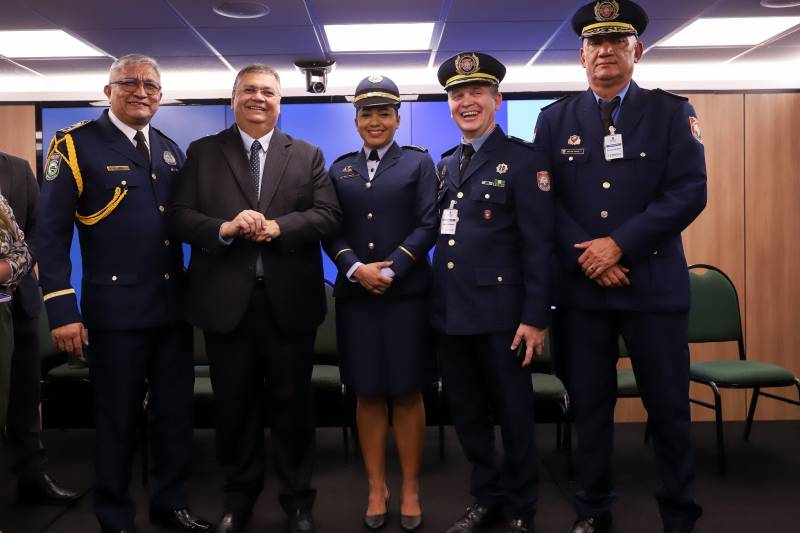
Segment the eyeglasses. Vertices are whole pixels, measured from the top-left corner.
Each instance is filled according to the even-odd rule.
[[[145,92],[149,97],[158,94],[162,89],[160,85],[151,81],[143,81],[138,79],[126,78],[121,80],[110,82],[109,85],[118,85],[124,92],[133,93],[138,89],[140,85],[143,86]]]

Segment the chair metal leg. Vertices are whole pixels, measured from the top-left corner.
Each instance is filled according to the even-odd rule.
[[[562,425],[560,421],[556,423],[556,450],[560,451],[561,449],[562,451]]]
[[[724,445],[723,422],[721,399],[720,391],[715,383],[712,382],[708,384],[711,387],[714,394],[714,404],[716,423],[717,449],[717,456],[718,470],[720,475],[724,475],[726,468]]]
[[[748,441],[751,432],[752,424],[760,391],[760,387],[755,387],[752,392],[752,397],[750,403],[743,436],[745,441]]]

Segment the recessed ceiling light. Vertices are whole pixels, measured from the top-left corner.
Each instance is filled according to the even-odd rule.
[[[800,0],[761,0],[760,4],[764,7],[771,8],[782,8],[795,7],[800,6]]]
[[[722,46],[752,46],[763,42],[795,26],[800,23],[800,17],[746,17],[744,18],[702,18],[698,19],[667,39],[659,43],[657,47],[699,47]]]
[[[368,24],[346,25],[324,25],[325,31],[331,51],[340,52],[429,50],[434,23],[399,23],[397,24]]]
[[[75,57],[93,57],[104,56],[105,54],[92,47],[61,30],[25,30],[23,31],[0,31],[0,55],[12,58],[52,58]]]
[[[249,0],[221,0],[215,2],[212,9],[215,13],[224,17],[239,19],[251,19],[263,17],[270,13],[270,8],[261,2]]]

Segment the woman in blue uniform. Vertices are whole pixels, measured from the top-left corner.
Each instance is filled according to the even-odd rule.
[[[364,143],[363,148],[338,158],[329,169],[343,212],[342,232],[326,244],[326,251],[336,264],[338,271],[334,292],[336,300],[338,350],[340,355],[343,382],[357,397],[357,424],[369,482],[369,498],[364,523],[370,530],[384,526],[388,513],[389,491],[385,481],[385,454],[388,435],[388,404],[392,406],[392,422],[403,474],[401,498],[401,527],[408,531],[416,530],[423,523],[419,498],[419,478],[425,418],[421,389],[436,380],[434,354],[429,321],[428,291],[432,273],[427,253],[435,241],[437,220],[436,203],[437,179],[432,159],[424,149],[411,146],[400,147],[393,140],[400,123],[398,87],[389,78],[375,75],[360,81],[355,93],[356,127]]]

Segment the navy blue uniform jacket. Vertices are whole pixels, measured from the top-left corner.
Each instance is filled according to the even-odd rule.
[[[438,235],[434,260],[433,325],[437,331],[450,335],[470,335],[515,330],[521,322],[541,328],[548,327],[551,302],[550,292],[553,249],[554,197],[551,192],[546,159],[529,144],[517,139],[507,137],[498,125],[473,157],[463,177],[459,179],[460,149],[445,153],[438,166],[440,178],[439,210],[448,208],[454,200],[459,219],[455,235]]]
[[[605,160],[603,145],[604,134],[598,106],[591,90],[559,101],[542,110],[537,123],[534,144],[550,156],[557,200],[557,245],[560,264],[556,295],[556,305],[592,310],[610,309],[655,312],[681,311],[689,308],[689,281],[680,233],[702,212],[706,202],[706,171],[704,153],[695,111],[685,98],[658,90],[644,90],[632,82],[621,107],[616,129],[623,137],[624,157],[610,162]],[[581,253],[573,244],[610,235],[624,253],[620,263],[629,268],[630,287],[605,289],[586,277],[576,262]]]
[[[37,257],[40,267],[40,279],[51,328],[74,322],[84,322],[87,328],[119,330],[160,326],[179,322],[181,315],[179,297],[183,271],[181,243],[169,241],[164,222],[164,213],[172,180],[184,161],[184,154],[173,141],[151,126],[148,133],[153,168],[140,156],[133,144],[109,119],[107,110],[96,120],[62,130],[56,134],[56,155],[48,158],[41,192],[37,237]],[[71,265],[70,252],[74,223],[78,227],[81,249],[83,272],[80,312],[74,289],[70,284]],[[119,197],[125,190],[125,195],[107,216],[88,226],[75,217],[94,215],[106,208],[115,196]],[[67,137],[71,138],[75,153],[68,146]]]
[[[390,259],[396,278],[385,295],[403,295],[424,293],[430,288],[431,270],[428,253],[436,238],[437,221],[436,198],[438,181],[430,154],[409,147],[401,148],[394,142],[384,155],[371,182],[368,177],[366,158],[363,149],[334,161],[329,171],[344,215],[342,231],[325,245],[326,252],[336,263],[338,270],[334,293],[337,298],[360,297],[371,295],[359,284],[346,279],[346,272],[358,261],[365,264]],[[414,206],[406,210],[401,206]]]

